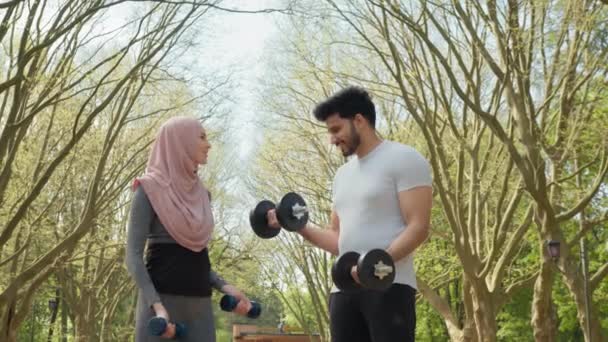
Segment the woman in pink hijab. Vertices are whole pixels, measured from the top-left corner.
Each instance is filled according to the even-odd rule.
[[[148,324],[153,317],[161,317],[163,322],[176,322],[185,325],[187,332],[179,341],[215,341],[215,330],[211,300],[212,288],[234,296],[240,301],[234,312],[245,315],[251,307],[251,302],[243,293],[233,286],[228,284],[211,269],[207,247],[214,225],[209,192],[202,184],[197,175],[198,166],[206,164],[210,146],[205,130],[197,119],[186,117],[175,117],[162,124],[151,151],[145,174],[134,181],[134,194],[128,228],[127,255],[127,267],[139,290],[138,295],[135,342],[149,342],[180,335],[181,326],[169,323],[159,337],[150,334]],[[147,248],[144,263],[144,251],[147,242]]]

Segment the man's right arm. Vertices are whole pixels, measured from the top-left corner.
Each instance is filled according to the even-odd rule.
[[[338,243],[340,227],[339,226],[339,218],[336,212],[332,210],[329,228],[323,229],[309,222],[307,223],[305,227],[297,232],[305,239],[314,245],[334,255],[339,255]]]

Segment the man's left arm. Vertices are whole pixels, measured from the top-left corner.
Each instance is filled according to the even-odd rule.
[[[432,202],[432,186],[420,186],[407,190],[398,192],[399,205],[402,217],[407,226],[390,245],[387,250],[395,262],[409,255],[428,238],[430,231],[430,221]]]

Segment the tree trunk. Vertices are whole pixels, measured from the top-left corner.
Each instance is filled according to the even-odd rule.
[[[493,304],[493,299],[491,293],[488,292],[483,280],[472,280],[470,285],[473,311],[473,315],[475,323],[475,327],[479,342],[495,342],[497,335],[496,311]]]
[[[463,341],[470,342],[478,342],[479,340],[475,326],[474,318],[474,307],[473,303],[471,283],[465,275],[462,288],[463,294],[464,308],[463,331]]]
[[[584,280],[578,273],[575,265],[564,262],[565,271],[563,275],[564,281],[573,297],[577,310],[577,317],[586,342],[592,342],[607,341],[602,337],[601,324],[596,311],[593,305],[593,301],[589,300],[587,308],[586,306],[585,285]]]
[[[541,262],[541,269],[534,286],[534,290],[532,308],[532,318],[531,320],[535,341],[540,342],[551,342],[555,341],[556,322],[553,320],[552,305],[552,287],[554,279],[554,274],[552,270],[551,260],[544,257]],[[541,242],[541,255],[545,255],[544,250],[545,247],[543,242]]]
[[[74,321],[75,329],[75,336],[74,341],[79,342],[85,342],[94,341],[94,333],[91,328],[92,325],[88,322],[86,318],[79,315],[79,316],[75,318],[75,323]]]
[[[7,306],[0,311],[0,320],[1,324],[0,337],[3,337],[0,340],[7,341],[16,341],[16,329],[14,329],[15,324],[14,323],[15,309],[16,303],[14,300],[9,302]]]

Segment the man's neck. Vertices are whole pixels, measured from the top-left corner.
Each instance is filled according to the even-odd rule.
[[[362,158],[369,154],[373,150],[382,142],[382,138],[381,140],[374,131],[370,133],[366,136],[361,135],[361,142],[355,153],[359,157],[357,158]]]

